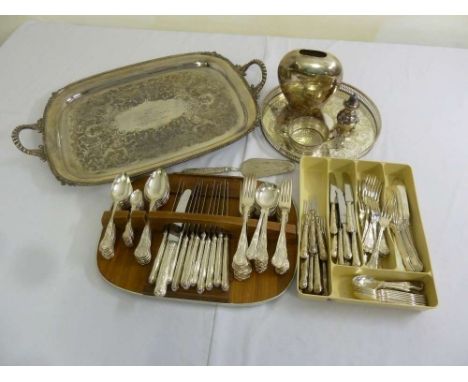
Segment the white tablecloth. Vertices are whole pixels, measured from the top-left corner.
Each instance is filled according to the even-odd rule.
[[[468,314],[465,294],[468,289],[467,170],[468,50],[368,43],[151,31],[102,28],[31,22],[22,26],[0,48],[0,178],[0,364],[398,364],[467,364]],[[372,97],[382,113],[383,129],[378,142],[366,159],[410,164],[413,169],[440,302],[436,310],[420,313],[364,306],[302,300],[297,297],[294,284],[280,299],[255,307],[236,308],[143,298],[122,292],[104,281],[97,270],[95,256],[102,212],[109,204],[108,186],[90,187],[64,187],[54,178],[47,165],[18,151],[11,142],[10,133],[16,125],[35,121],[41,116],[50,93],[71,82],[102,71],[166,55],[194,51],[217,51],[239,65],[257,57],[266,63],[269,75],[262,97],[277,84],[276,71],[280,59],[289,50],[306,47],[331,51],[340,58],[344,67],[344,80],[356,86]],[[190,166],[237,164],[249,157],[281,157],[267,144],[258,128],[251,135],[221,150],[188,162]],[[37,146],[40,137],[30,133],[22,136],[30,146]]]

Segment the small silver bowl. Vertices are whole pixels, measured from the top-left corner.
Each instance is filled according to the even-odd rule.
[[[295,149],[303,154],[312,154],[316,148],[329,139],[330,132],[324,121],[311,116],[301,116],[291,120],[288,125],[288,132],[289,142]]]

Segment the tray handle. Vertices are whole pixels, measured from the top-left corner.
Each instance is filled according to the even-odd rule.
[[[261,60],[257,59],[253,59],[244,65],[239,68],[240,72],[245,76],[247,71],[252,65],[256,65],[260,68],[261,72],[261,82],[256,85],[250,85],[251,89],[252,92],[255,98],[258,98],[259,94],[263,87],[266,81],[267,75],[267,70],[265,65]]]
[[[32,124],[26,124],[17,126],[11,133],[11,137],[16,147],[22,152],[28,155],[38,156],[44,163],[47,159],[45,149],[43,145],[39,145],[38,149],[28,149],[24,147],[20,140],[19,136],[21,131],[27,129],[36,131],[42,134],[43,132],[42,121],[40,118],[36,123]]]

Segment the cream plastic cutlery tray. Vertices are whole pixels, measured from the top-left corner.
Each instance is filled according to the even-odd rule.
[[[343,188],[344,182],[351,183],[354,201],[358,200],[358,183],[367,176],[376,176],[386,189],[397,181],[405,185],[410,211],[410,227],[416,248],[423,265],[423,272],[405,271],[398,262],[395,242],[389,230],[384,230],[389,252],[387,256],[382,256],[382,260],[378,269],[372,269],[365,265],[358,266],[346,265],[340,265],[328,254],[328,295],[315,295],[299,288],[299,276],[297,280],[297,290],[300,296],[304,298],[318,300],[334,300],[342,302],[360,303],[383,306],[395,306],[413,309],[425,309],[437,307],[438,302],[432,269],[418,205],[415,186],[411,169],[408,165],[376,162],[326,158],[302,157],[300,164],[300,218],[302,223],[305,201],[315,200],[317,213],[325,219],[326,223],[330,221],[330,182],[336,182],[338,187]],[[424,286],[424,292],[427,306],[413,306],[400,303],[365,300],[356,298],[353,292],[352,279],[358,275],[367,275],[379,280],[422,282]],[[327,248],[330,249],[331,235],[328,223],[324,225]],[[361,242],[362,232],[358,227],[357,232],[359,252],[363,251]],[[357,219],[359,213],[357,204],[353,204],[355,214]],[[300,260],[298,251],[297,267],[299,275]],[[301,225],[298,225],[298,231],[301,235]]]

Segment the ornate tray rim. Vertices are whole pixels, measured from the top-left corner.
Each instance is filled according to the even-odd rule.
[[[192,56],[206,56],[219,59],[232,68],[237,73],[251,95],[254,107],[255,117],[250,125],[246,126],[242,134],[235,135],[215,147],[208,150],[199,150],[195,153],[180,160],[153,163],[151,167],[169,166],[184,162],[204,154],[215,151],[228,145],[243,137],[254,129],[260,120],[260,110],[257,100],[260,92],[266,81],[267,72],[265,64],[260,59],[253,59],[243,65],[239,65],[233,64],[230,60],[216,52],[192,52],[161,57],[132,64],[116,68],[93,75],[70,83],[58,90],[54,92],[48,100],[44,110],[43,115],[36,123],[30,124],[19,125],[12,131],[11,135],[13,142],[18,149],[26,154],[39,157],[43,162],[47,161],[52,172],[57,179],[64,185],[95,185],[112,182],[112,179],[84,181],[76,181],[69,178],[58,170],[53,160],[48,153],[47,129],[55,128],[57,127],[47,127],[47,116],[55,100],[66,90],[85,82],[95,80],[117,72],[131,70],[137,67],[160,62],[161,61],[186,58]],[[20,132],[26,129],[33,130],[41,134],[43,144],[39,145],[37,149],[27,149],[21,142],[19,136]],[[253,65],[258,65],[261,71],[261,80],[257,85],[249,84],[245,78],[247,70]],[[138,177],[150,171],[145,169],[144,171],[132,172],[128,174],[133,177]]]

